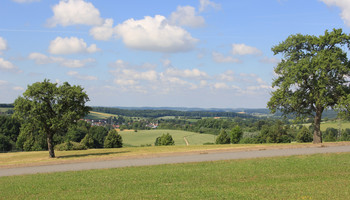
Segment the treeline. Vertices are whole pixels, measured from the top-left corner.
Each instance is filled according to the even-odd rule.
[[[110,126],[93,126],[85,121],[79,120],[75,126],[70,126],[67,130],[63,130],[59,133],[55,135],[53,139],[56,150],[77,150],[91,148],[109,148],[122,147],[122,137]],[[28,130],[24,127],[15,119],[9,116],[0,116],[0,152],[17,151],[36,151],[47,150],[48,148],[45,134],[36,130]]]
[[[166,110],[129,110],[117,108],[107,107],[92,107],[93,111],[106,113],[125,116],[128,117],[136,117],[153,118],[157,118],[167,116],[189,117],[192,118],[213,117],[226,117],[231,118],[235,117],[246,118],[254,118],[252,115],[242,114],[234,112],[229,112],[207,111],[188,111]]]

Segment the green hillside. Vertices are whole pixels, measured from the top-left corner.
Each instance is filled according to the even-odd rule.
[[[191,145],[201,145],[205,143],[214,143],[215,139],[215,135],[205,134],[201,134],[192,132],[177,130],[164,130],[159,129],[155,130],[141,130],[137,132],[131,131],[121,131],[119,132],[123,138],[123,142],[125,146],[134,146],[149,145],[153,145],[157,137],[161,136],[163,134],[169,133],[173,138],[175,142],[175,145],[186,145],[184,138],[185,136],[190,146]]]

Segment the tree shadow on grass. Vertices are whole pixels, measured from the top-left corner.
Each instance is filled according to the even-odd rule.
[[[131,151],[121,151],[119,152],[111,152],[97,153],[93,153],[81,154],[73,155],[57,156],[56,158],[60,159],[65,158],[77,158],[91,156],[98,156],[109,155],[118,154],[127,153]]]

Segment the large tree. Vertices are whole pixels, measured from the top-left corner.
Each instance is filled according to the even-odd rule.
[[[76,123],[80,119],[89,113],[90,108],[84,104],[89,100],[88,95],[84,92],[82,87],[78,86],[72,86],[66,82],[61,85],[56,83],[52,83],[48,80],[44,80],[43,82],[37,82],[28,86],[27,90],[23,93],[23,97],[19,97],[15,100],[14,107],[15,112],[13,116],[20,119],[25,127],[27,127],[32,130],[35,130],[46,135],[49,153],[50,157],[55,157],[54,150],[53,135],[67,131],[69,126]]]
[[[312,117],[314,121],[313,143],[322,143],[322,137],[320,129],[320,125],[323,111],[330,108],[340,108],[340,111],[349,112],[349,95],[350,89],[349,85],[350,69],[350,63],[347,56],[347,51],[350,44],[350,35],[343,33],[341,29],[334,29],[332,32],[326,31],[325,34],[320,36],[303,35],[299,34],[289,36],[286,40],[277,45],[272,48],[274,54],[282,54],[283,58],[274,71],[277,76],[272,85],[276,90],[272,92],[272,96],[267,106],[273,111],[279,110],[286,115],[293,114],[301,118]]]

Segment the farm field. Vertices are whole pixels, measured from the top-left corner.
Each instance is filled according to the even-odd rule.
[[[89,116],[88,114],[88,118],[95,119],[106,119],[110,117],[118,117],[118,115],[111,114],[98,112],[90,111]]]
[[[183,164],[178,164],[138,167],[131,167],[110,169],[55,173],[4,177],[0,177],[0,199],[347,199],[350,195],[349,181],[350,177],[350,153],[342,153],[340,154],[318,154],[314,155],[251,159],[224,161]]]
[[[122,136],[124,145],[127,146],[140,146],[153,145],[157,137],[161,136],[163,134],[169,133],[173,138],[175,142],[175,145],[186,145],[184,138],[185,136],[190,146],[191,145],[201,145],[205,143],[214,143],[215,141],[215,136],[210,134],[201,134],[192,132],[177,130],[167,130],[157,129],[155,130],[140,130],[136,132],[132,131],[121,131],[118,133]]]
[[[332,128],[339,129],[340,126],[341,129],[345,129],[350,128],[350,121],[341,121],[339,124],[339,121],[325,121],[327,122],[322,122],[321,125],[321,131],[326,131],[327,128]],[[307,126],[307,127],[311,125],[310,123],[306,124],[302,124],[306,126]]]

